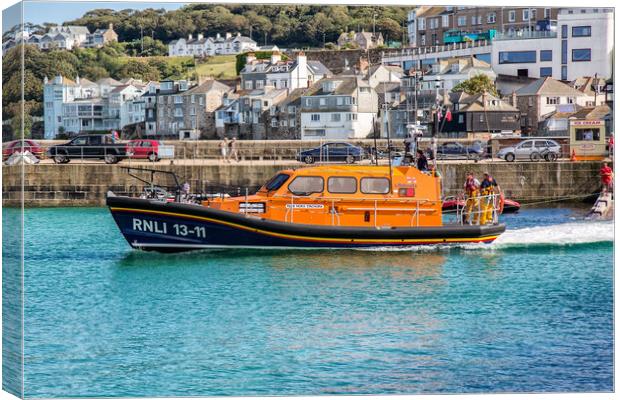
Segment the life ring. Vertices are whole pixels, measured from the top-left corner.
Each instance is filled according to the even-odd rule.
[[[504,193],[502,192],[500,192],[499,201],[499,213],[500,215],[503,214],[505,200]]]

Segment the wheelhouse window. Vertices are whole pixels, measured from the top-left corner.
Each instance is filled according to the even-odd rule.
[[[313,193],[323,193],[324,181],[323,177],[309,176],[299,176],[292,181],[289,185],[288,188],[291,193],[295,195],[309,195]]]
[[[390,184],[389,179],[385,178],[373,178],[367,177],[369,178],[362,178],[360,182],[361,192],[367,194],[388,194],[390,189]]]
[[[288,174],[277,174],[265,184],[265,188],[269,191],[273,191],[278,189],[288,180],[289,176]]]
[[[357,182],[356,178],[352,177],[328,177],[328,183],[327,188],[329,193],[351,194],[357,192]]]

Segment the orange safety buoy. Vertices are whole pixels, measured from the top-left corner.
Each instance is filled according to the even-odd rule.
[[[571,156],[570,161],[575,161],[577,160],[575,151],[573,148]]]

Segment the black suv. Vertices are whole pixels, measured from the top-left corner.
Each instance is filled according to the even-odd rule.
[[[112,164],[117,163],[126,156],[126,145],[116,142],[112,135],[108,134],[89,134],[87,135],[79,135],[67,143],[50,147],[47,152],[48,156],[52,158],[55,163],[67,163],[72,159],[80,158],[83,159],[102,159],[108,164]]]

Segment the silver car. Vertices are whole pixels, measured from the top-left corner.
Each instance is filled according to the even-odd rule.
[[[554,161],[558,159],[561,153],[561,146],[556,141],[547,139],[530,139],[521,142],[515,146],[501,148],[497,155],[500,158],[510,162],[517,160],[522,160],[541,161],[539,160]]]

